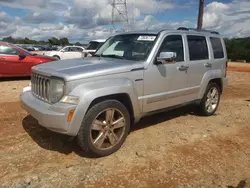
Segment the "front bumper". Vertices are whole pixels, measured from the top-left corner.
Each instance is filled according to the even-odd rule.
[[[74,136],[69,133],[70,123],[67,122],[67,119],[69,111],[76,108],[76,105],[64,104],[63,103],[51,104],[46,103],[38,99],[33,95],[31,91],[27,91],[22,93],[21,93],[20,97],[21,103],[21,107],[26,110],[29,114],[37,120],[39,124],[55,132],[66,134],[72,136]]]

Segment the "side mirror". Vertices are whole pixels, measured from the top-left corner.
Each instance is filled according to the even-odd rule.
[[[19,54],[19,58],[22,59],[23,59],[27,56],[24,54]]]
[[[171,63],[175,63],[176,58],[177,56],[176,52],[161,52],[159,56],[158,58],[157,56],[157,62],[159,63],[166,64]]]

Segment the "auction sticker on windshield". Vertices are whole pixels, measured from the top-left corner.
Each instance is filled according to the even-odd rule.
[[[143,41],[154,41],[156,37],[157,36],[138,36],[140,37],[136,40]]]

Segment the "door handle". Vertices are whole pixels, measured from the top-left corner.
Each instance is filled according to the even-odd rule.
[[[178,67],[178,70],[181,71],[185,71],[190,67],[188,66],[182,65]]]
[[[212,67],[212,63],[205,63],[204,66],[208,68],[211,68]]]

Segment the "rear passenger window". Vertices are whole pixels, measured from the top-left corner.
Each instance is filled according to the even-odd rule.
[[[167,36],[164,41],[163,40],[162,46],[159,53],[164,52],[176,52],[177,58],[176,57],[176,62],[179,62],[184,61],[184,57],[183,44],[182,36],[180,35],[169,35],[171,36]]]
[[[205,60],[209,58],[208,49],[207,45],[206,38],[202,36],[195,36],[189,35],[188,37],[187,35],[189,49],[190,61],[201,60]]]
[[[222,43],[221,44],[221,40],[222,39],[218,38],[211,37],[210,40],[212,45],[214,57],[216,59],[224,58],[224,53]]]

